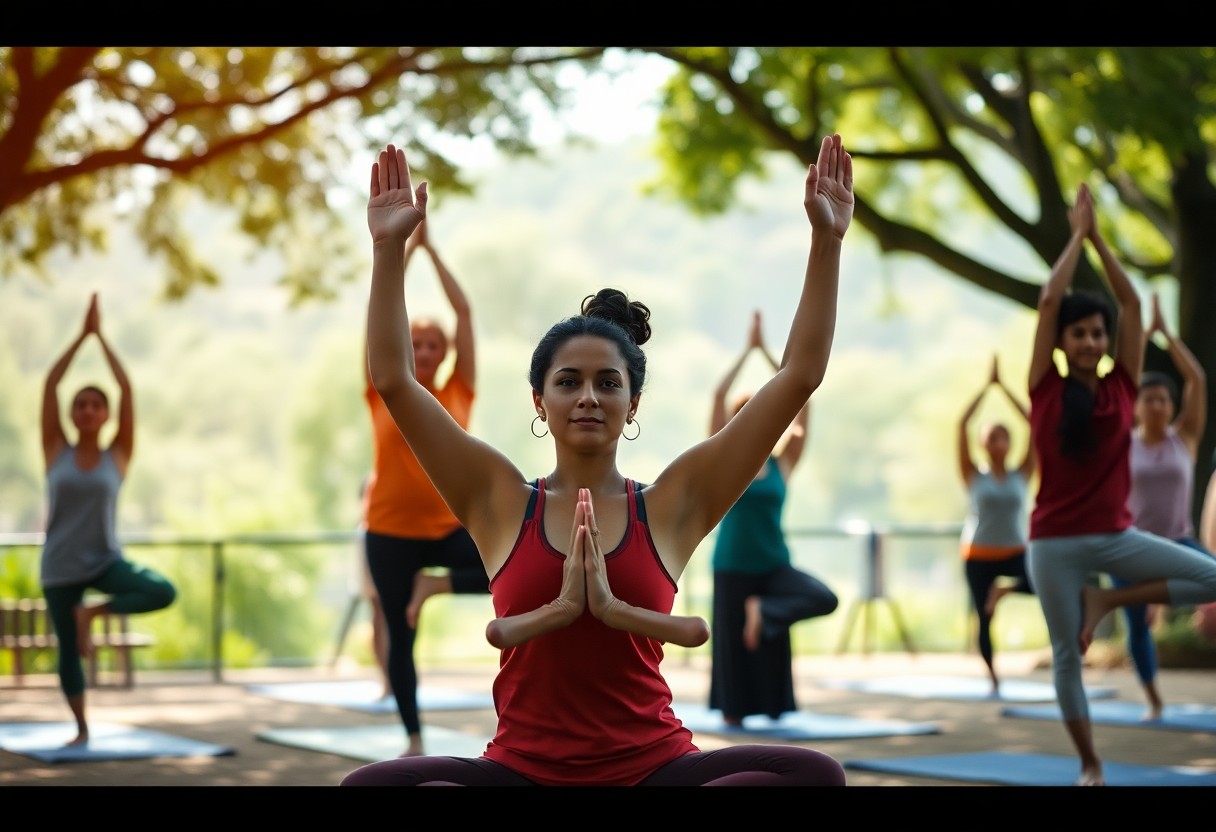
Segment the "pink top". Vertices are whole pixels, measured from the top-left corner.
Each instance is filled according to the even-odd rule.
[[[1194,464],[1186,447],[1172,426],[1167,428],[1165,440],[1150,446],[1137,434],[1133,434],[1130,456],[1132,482],[1129,505],[1136,528],[1175,540],[1194,536],[1194,529],[1191,512],[1192,506]]]

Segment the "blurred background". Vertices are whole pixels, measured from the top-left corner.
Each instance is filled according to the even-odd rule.
[[[90,292],[99,292],[103,325],[136,389],[137,449],[119,504],[119,525],[132,557],[162,568],[183,590],[179,604],[138,624],[159,638],[138,660],[161,668],[323,663],[340,648],[370,665],[362,612],[343,647],[338,639],[357,581],[359,487],[371,464],[370,423],[362,396],[362,353],[370,256],[364,212],[370,164],[387,141],[404,146],[416,178],[430,181],[429,236],[470,297],[478,343],[478,392],[470,429],[509,455],[526,474],[543,475],[552,464],[552,443],[532,438],[527,363],[540,334],[602,286],[616,286],[651,307],[650,377],[639,408],[640,440],[621,444],[621,471],[644,482],[707,431],[711,391],[745,344],[752,310],[760,310],[769,349],[779,357],[804,271],[810,233],[802,202],[805,171],[825,133],[840,132],[854,160],[858,206],[845,248],[835,345],[825,382],[813,397],[809,449],[792,478],[785,516],[798,564],[838,590],[840,611],[794,629],[795,650],[969,650],[971,622],[957,539],[967,503],[956,465],[957,422],[997,358],[1003,379],[1023,397],[1037,291],[1068,236],[1067,209],[1081,181],[1095,191],[1099,222],[1144,294],[1158,293],[1167,322],[1213,377],[1216,366],[1216,236],[1213,47],[962,48],[388,47],[13,47],[0,49],[0,598],[34,596],[46,506],[38,422],[44,375],[79,330]],[[481,634],[491,609],[484,598],[438,596],[427,603],[418,646],[419,661],[498,659]],[[1002,605],[998,649],[1047,646],[1037,599],[1013,595]],[[708,616],[712,536],[681,581],[678,607]],[[448,315],[431,263],[417,257],[406,278],[412,311]],[[93,343],[81,351],[60,389],[114,385]],[[1019,458],[1029,436],[1008,402],[989,395],[975,418],[1006,420]],[[1196,472],[1196,523],[1216,439],[1209,424]],[[746,365],[737,387],[755,387],[768,376],[760,361]],[[1146,361],[1173,375],[1168,357],[1155,345]],[[1081,264],[1077,284],[1100,285],[1091,263]]]

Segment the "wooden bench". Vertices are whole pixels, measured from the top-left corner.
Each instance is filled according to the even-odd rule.
[[[24,659],[25,651],[58,649],[58,642],[44,599],[8,599],[0,599],[0,649],[10,650],[13,658],[13,675],[18,687],[23,686],[26,669]],[[93,619],[92,643],[93,649],[86,662],[90,687],[99,687],[99,654],[102,649],[114,650],[120,687],[129,688],[134,686],[134,665],[132,652],[135,648],[151,646],[156,640],[150,635],[129,630],[128,615],[104,612]]]

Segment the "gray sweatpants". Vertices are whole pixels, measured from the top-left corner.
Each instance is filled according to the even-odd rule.
[[[1059,707],[1065,720],[1088,718],[1088,707],[1082,681],[1083,659],[1078,641],[1082,623],[1081,593],[1091,573],[1106,573],[1132,583],[1166,580],[1170,605],[1188,605],[1216,601],[1216,560],[1191,548],[1162,537],[1132,528],[1123,532],[1035,539],[1029,543],[1027,569],[1043,610],[1052,647],[1053,677]]]

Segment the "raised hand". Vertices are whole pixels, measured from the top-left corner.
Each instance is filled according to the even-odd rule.
[[[425,219],[427,198],[427,183],[423,182],[414,190],[404,150],[389,144],[371,168],[370,193],[367,212],[369,229],[374,242],[392,238],[407,239]]]
[[[611,611],[621,603],[613,594],[608,582],[606,566],[603,555],[598,526],[595,518],[589,489],[580,489],[579,508],[585,523],[586,533],[581,536],[582,557],[584,566],[587,604],[593,616],[602,620],[609,615]]]
[[[1147,334],[1151,335],[1154,332],[1160,332],[1164,335],[1168,336],[1168,332],[1164,318],[1161,309],[1158,296],[1155,292],[1152,297],[1152,303],[1151,322]]]
[[[758,348],[763,349],[763,341],[761,323],[761,315],[758,310],[753,313],[752,323],[749,331],[748,342],[748,348]]]
[[[841,240],[850,224],[854,208],[852,159],[850,154],[843,150],[839,133],[823,138],[817,161],[809,166],[805,187],[804,205],[813,229],[829,231]]]
[[[82,332],[83,335],[94,334],[100,334],[100,314],[98,296],[95,291],[91,296],[89,305],[84,320]]]
[[[1083,237],[1090,237],[1094,231],[1094,212],[1091,194],[1087,186],[1083,183],[1079,186],[1076,199],[1069,213],[1070,228],[1074,234],[1078,234]]]

